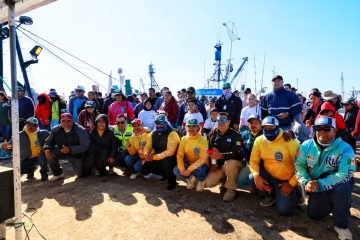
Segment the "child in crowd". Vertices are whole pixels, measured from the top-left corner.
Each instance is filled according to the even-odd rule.
[[[192,118],[197,119],[198,122],[201,130],[204,124],[204,120],[202,115],[198,109],[196,103],[194,99],[188,99],[187,102],[188,112],[185,114],[182,126],[185,127],[185,125],[188,119]]]
[[[147,99],[144,103],[144,109],[139,113],[138,118],[141,120],[143,127],[146,127],[152,130],[154,129],[155,125],[156,112],[153,109],[153,105],[150,99]]]
[[[251,94],[247,95],[247,106],[244,107],[241,112],[240,119],[240,130],[243,131],[247,129],[248,124],[248,120],[249,116],[253,115],[262,117],[261,116],[261,112],[259,107],[260,106],[256,104],[256,97],[254,94]]]
[[[218,109],[214,107],[210,111],[210,117],[207,119],[206,120],[204,124],[204,130],[203,130],[206,135],[213,129],[217,127],[218,124],[217,119],[217,118],[219,111]]]

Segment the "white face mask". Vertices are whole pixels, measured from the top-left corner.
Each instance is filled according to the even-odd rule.
[[[229,99],[231,97],[232,93],[231,89],[225,89],[224,88],[223,93],[226,99]]]

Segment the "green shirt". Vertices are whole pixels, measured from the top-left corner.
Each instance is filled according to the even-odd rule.
[[[52,106],[51,113],[52,111],[51,118],[53,120],[60,120],[59,102],[58,100],[56,101],[52,104]]]

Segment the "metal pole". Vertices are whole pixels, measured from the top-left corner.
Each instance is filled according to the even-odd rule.
[[[23,56],[22,53],[19,41],[17,34],[15,34],[16,38],[16,49],[19,60],[20,67],[23,75],[25,86],[27,92],[29,97],[33,100],[34,100],[32,94],[28,78],[25,65],[24,64]]]
[[[5,91],[3,85],[4,76],[3,73],[3,40],[0,40],[0,79],[1,77],[0,82],[0,89],[1,91]],[[2,31],[3,24],[0,24],[0,31]]]
[[[22,218],[21,195],[21,186],[20,163],[19,124],[18,113],[18,99],[17,82],[16,59],[16,38],[15,15],[15,5],[14,1],[9,1],[8,6],[8,18],[10,38],[10,56],[11,78],[12,93],[11,106],[12,128],[13,152],[13,165],[14,187],[14,198],[15,220],[15,240],[22,240]]]

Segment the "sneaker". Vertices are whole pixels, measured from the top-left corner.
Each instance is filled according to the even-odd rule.
[[[113,167],[112,167],[110,168],[109,169],[108,174],[111,175],[115,175],[115,172]]]
[[[168,184],[167,188],[165,188],[169,191],[173,191],[172,190],[176,189],[177,183],[173,184]]]
[[[31,173],[27,173],[27,180],[35,180],[34,173],[33,172]]]
[[[204,189],[204,181],[201,181],[199,180],[196,187],[196,191],[198,192],[202,192]]]
[[[275,199],[274,198],[270,196],[266,196],[263,200],[260,201],[260,205],[264,207],[268,207],[272,206],[275,202]]]
[[[186,179],[187,185],[187,189],[189,189],[189,190],[194,188],[195,183],[196,179],[194,176],[190,176],[192,177]]]
[[[96,176],[101,176],[101,172],[97,169],[95,169],[94,174]]]
[[[336,227],[334,227],[335,231],[338,235],[338,239],[341,240],[352,240],[352,234],[350,230],[348,228],[344,229]]]
[[[42,173],[41,176],[41,181],[47,181],[48,179],[48,174],[46,173]]]
[[[145,180],[146,179],[148,179],[152,178],[153,174],[151,173],[144,175]]]
[[[134,173],[130,175],[130,179],[134,180],[141,174],[139,173]]]
[[[223,197],[223,201],[228,202],[232,201],[235,197],[236,195],[236,191],[231,189],[227,189]]]
[[[55,176],[55,175],[51,178],[49,180],[50,182],[55,181],[59,179],[60,179],[64,178],[64,173],[60,173],[62,174]]]

